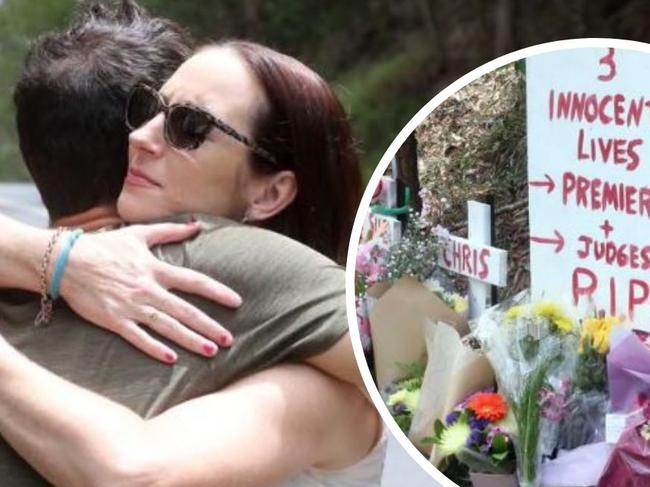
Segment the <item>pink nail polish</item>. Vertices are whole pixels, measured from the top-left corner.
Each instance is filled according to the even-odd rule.
[[[177,358],[174,354],[170,352],[166,352],[164,356],[165,360],[169,363],[172,364],[176,362]]]
[[[231,335],[223,334],[225,335],[221,335],[220,339],[220,343],[221,345],[226,347],[231,345],[233,340]]]
[[[212,356],[217,353],[217,348],[214,344],[208,343],[207,343],[202,346],[203,350],[207,355]]]

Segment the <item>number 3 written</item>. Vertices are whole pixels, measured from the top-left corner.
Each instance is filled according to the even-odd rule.
[[[614,58],[615,48],[608,48],[608,54],[599,59],[599,65],[609,66],[609,73],[597,76],[600,81],[609,81],[613,79],[616,75],[616,64]]]

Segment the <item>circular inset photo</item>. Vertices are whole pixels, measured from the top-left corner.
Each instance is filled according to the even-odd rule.
[[[650,485],[650,182],[650,92],[645,81],[650,73],[650,49],[643,44],[607,39],[587,39],[541,45],[500,58],[461,78],[424,107],[397,137],[372,179],[356,222],[348,268],[348,298],[353,284],[358,359],[376,404],[394,432],[402,431],[402,443],[444,485],[487,487],[550,487]]]

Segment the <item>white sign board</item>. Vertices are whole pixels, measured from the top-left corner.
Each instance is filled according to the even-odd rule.
[[[401,239],[401,223],[397,217],[375,213],[368,211],[362,231],[362,240],[366,241],[381,238],[388,247]],[[377,187],[373,196],[373,205],[378,205],[387,208],[394,208],[397,204],[397,182],[392,178],[384,176]]]
[[[532,57],[527,60],[527,108],[531,281],[532,299],[546,298],[569,301],[582,306],[593,305],[611,315],[627,315],[641,328],[650,325],[650,138],[650,55],[634,51],[590,48],[566,50]]]
[[[397,206],[397,183],[393,178],[383,175],[373,197],[373,204],[379,204],[387,208],[393,208]]]
[[[498,286],[505,286],[507,275],[507,251],[484,245],[478,244],[460,237],[451,236],[440,248],[438,261],[441,267],[453,272],[464,275],[482,282]]]
[[[395,244],[400,241],[402,235],[401,230],[401,223],[396,217],[377,214],[374,214],[370,217],[375,220],[376,224],[385,228],[385,239],[389,245]]]

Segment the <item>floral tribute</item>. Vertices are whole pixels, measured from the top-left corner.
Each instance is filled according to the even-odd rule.
[[[494,308],[483,314],[475,328],[474,333],[496,372],[499,389],[512,409],[517,432],[514,443],[517,460],[517,475],[521,487],[537,487],[541,484],[540,465],[543,457],[552,453],[557,443],[561,422],[564,416],[566,400],[571,389],[576,365],[579,334],[578,324],[559,304],[551,301],[528,303],[528,295],[519,295],[512,300]]]
[[[402,431],[406,434],[409,432],[414,414],[418,403],[426,365],[417,363],[406,365],[402,365],[404,372],[404,378],[386,387],[384,394],[384,400],[392,416]]]
[[[457,405],[444,421],[437,420],[434,427],[434,436],[424,440],[436,445],[440,452],[446,456],[454,456],[456,460],[468,466],[472,472],[500,474],[511,474],[515,468],[515,458],[513,438],[516,430],[514,419],[504,396],[493,392],[477,392]]]

